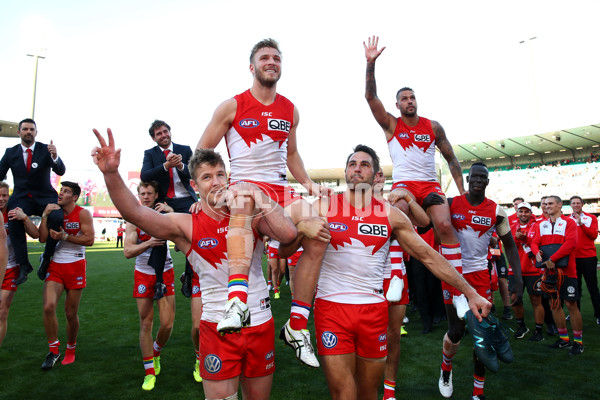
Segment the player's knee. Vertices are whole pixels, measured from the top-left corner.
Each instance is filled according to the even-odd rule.
[[[464,335],[464,330],[459,327],[450,327],[447,333],[448,338],[452,344],[457,345],[461,342],[460,341]]]
[[[233,395],[222,398],[216,398],[212,399],[206,398],[206,400],[237,400],[238,398],[237,392],[233,394]]]

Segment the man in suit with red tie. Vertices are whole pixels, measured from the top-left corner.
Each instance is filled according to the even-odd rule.
[[[187,164],[192,156],[191,147],[172,143],[171,138],[170,126],[165,122],[160,120],[155,120],[149,129],[149,133],[156,146],[145,151],[140,179],[144,182],[157,181],[159,189],[157,203],[165,202],[176,212],[189,212],[190,206],[197,201],[197,195],[190,185],[191,178]],[[164,257],[166,257],[166,248],[153,248],[149,262],[155,269],[157,273],[157,287],[155,291],[160,298],[161,290],[158,286],[162,284],[161,273],[164,266]],[[182,280],[183,284],[182,293],[187,297],[191,296],[191,290],[192,269],[186,261],[186,268]]]
[[[19,123],[18,134],[21,139],[21,143],[6,150],[4,155],[0,161],[0,180],[5,180],[9,168],[13,173],[14,189],[7,206],[9,210],[19,207],[28,215],[42,215],[47,204],[57,202],[58,196],[50,181],[50,170],[54,171],[58,175],[63,175],[66,169],[63,162],[57,153],[56,147],[51,141],[48,145],[35,141],[37,134],[36,122],[32,119],[24,119]],[[24,227],[21,220],[9,220],[9,227],[10,236],[20,271],[15,284],[21,284],[27,280],[27,275],[33,269],[28,259],[27,246]],[[38,274],[41,280],[45,279],[46,270],[54,251],[57,242],[53,239],[48,239]],[[56,210],[48,216],[48,226],[53,229],[59,230],[63,222],[63,210]]]

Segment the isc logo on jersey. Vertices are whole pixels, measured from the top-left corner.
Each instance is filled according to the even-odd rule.
[[[202,249],[210,249],[215,248],[218,244],[219,243],[217,239],[211,238],[203,238],[198,241],[198,247]]]
[[[248,119],[244,119],[239,122],[239,126],[243,128],[252,128],[256,127],[260,125],[259,121],[255,120],[256,119],[246,118]]]
[[[363,223],[358,224],[358,234],[363,235],[382,237],[388,237],[388,229],[386,225],[369,224]]]
[[[79,222],[67,222],[65,225],[65,229],[79,229]]]
[[[473,215],[471,219],[471,222],[474,224],[486,226],[491,226],[491,221],[493,220],[489,217],[485,217],[481,216]]]
[[[431,142],[430,135],[426,134],[417,134],[415,135],[414,136],[414,141],[417,142]]]
[[[330,221],[329,226],[330,231],[337,232],[342,232],[347,230],[349,228],[345,224],[337,222],[331,222]]]
[[[291,123],[288,121],[280,119],[268,119],[268,130],[278,131],[282,131],[288,133],[289,133],[291,127]]]

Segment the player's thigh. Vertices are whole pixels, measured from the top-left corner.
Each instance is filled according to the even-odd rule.
[[[324,374],[331,392],[336,393],[353,393],[356,397],[356,386],[355,382],[356,364],[356,357],[355,353],[348,353],[350,354],[326,355],[320,357]]]
[[[317,211],[313,207],[311,203],[306,200],[302,198],[291,203],[285,206],[284,211],[286,215],[290,217],[293,223],[297,225],[300,221],[312,218],[319,218]]]
[[[357,356],[356,359],[356,381],[358,386],[357,390],[359,399],[372,400],[377,400],[377,390],[383,379],[386,357],[377,359],[369,358],[365,358]]]
[[[0,299],[0,316],[2,316],[6,317],[8,314],[8,312],[16,291],[10,290],[1,290]]]
[[[222,380],[210,380],[203,377],[203,384],[204,394],[206,399],[224,399],[236,393],[238,389],[239,383],[239,376],[231,378]]]
[[[265,376],[251,378],[243,376],[241,378],[241,386],[243,395],[243,399],[248,400],[267,400],[270,398],[270,394],[273,381],[273,373]]]
[[[68,315],[72,313],[75,314],[77,313],[82,295],[83,289],[67,289],[66,292],[65,306],[64,304],[66,314]]]
[[[175,295],[165,296],[157,301],[158,306],[161,325],[165,325],[172,324],[174,320],[175,316]]]
[[[44,302],[44,310],[56,309],[57,302],[61,295],[64,290],[64,285],[60,283],[53,281],[46,281],[44,287],[44,292],[43,296]]]

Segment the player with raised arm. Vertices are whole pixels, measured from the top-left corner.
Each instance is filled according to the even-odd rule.
[[[118,171],[120,160],[120,150],[115,150],[112,132],[108,130],[108,145],[98,131],[94,130],[101,146],[92,150],[93,159],[104,175],[106,185],[114,204],[126,220],[131,222],[150,235],[173,241],[186,255],[199,277],[203,306],[200,334],[202,338],[200,368],[203,379],[204,393],[207,399],[237,399],[237,389],[241,383],[243,398],[260,400],[269,398],[274,368],[274,324],[270,309],[269,297],[260,263],[262,259],[262,243],[259,239],[253,249],[248,296],[248,305],[253,317],[249,326],[234,334],[222,336],[217,332],[217,322],[222,319],[227,301],[228,272],[226,237],[229,226],[229,211],[224,204],[224,197],[227,181],[227,174],[222,160],[218,154],[211,150],[196,151],[189,164],[193,188],[199,193],[202,206],[200,212],[194,215],[178,213],[160,214],[139,204],[126,187]],[[261,234],[278,239],[275,231],[287,230],[294,231],[294,226],[281,208],[259,189],[250,184],[239,184],[227,191],[228,195],[239,194],[252,197],[257,208],[257,217],[253,219],[251,229],[256,238]]]

